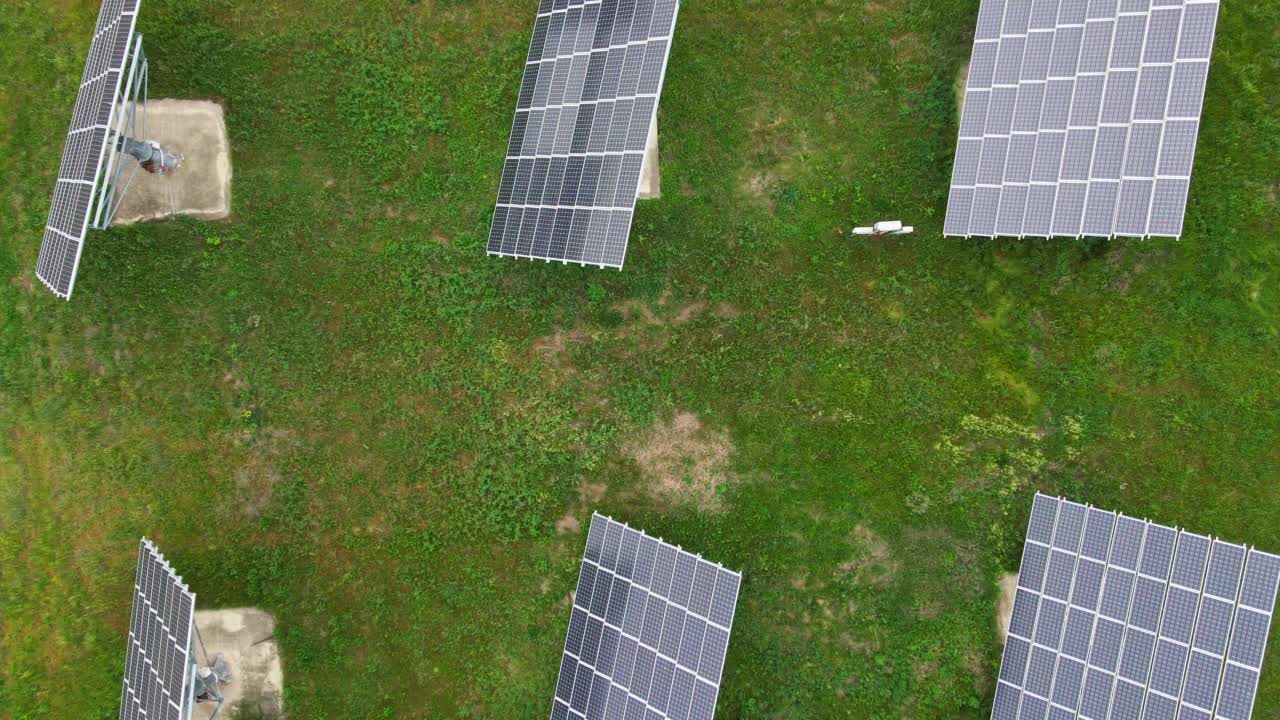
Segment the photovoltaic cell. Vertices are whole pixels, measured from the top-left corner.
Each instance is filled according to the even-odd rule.
[[[982,0],[967,81],[944,231],[949,236],[1181,236],[1219,6],[1218,0],[1121,0]]]
[[[70,125],[37,265],[37,278],[58,297],[69,299],[72,293],[95,194],[99,186],[103,163],[115,135],[110,126],[114,110],[121,99],[140,0],[104,0],[90,46]]]
[[[119,714],[120,720],[185,720],[189,701],[188,684],[192,681],[190,655],[194,617],[195,597],[152,543],[145,538],[140,541],[124,679]]]
[[[992,714],[996,720],[1061,718],[1159,720],[1208,719],[1250,720],[1280,579],[1280,556],[1039,494],[1034,499]]]
[[[575,0],[571,2],[543,3],[537,16],[519,96],[488,243],[488,254],[620,268],[624,261],[649,132],[655,118],[680,0]]]
[[[741,575],[596,513],[591,521],[551,713],[551,718],[645,718],[681,720],[712,720],[741,580]]]

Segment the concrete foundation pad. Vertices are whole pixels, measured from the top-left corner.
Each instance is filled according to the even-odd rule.
[[[139,106],[138,125],[133,134],[136,140],[156,142],[184,159],[173,176],[154,175],[138,170],[123,197],[113,224],[124,225],[161,219],[174,215],[188,215],[207,220],[223,219],[229,216],[231,171],[229,144],[222,107],[214,102],[161,99],[146,102],[144,119],[143,108]],[[132,157],[117,153],[115,161],[125,168],[124,179],[139,165]]]
[[[283,715],[282,699],[283,675],[278,648],[273,638],[275,620],[270,614],[254,608],[240,608],[196,612],[196,624],[210,660],[220,653],[226,662],[231,676],[230,682],[221,688],[225,702],[218,717],[234,717],[239,708],[254,710],[267,717],[278,717]],[[216,706],[206,703],[195,705],[194,720],[209,720]]]
[[[1009,631],[1014,602],[1016,598],[1018,579],[1018,573],[1003,575],[999,581],[999,588],[1000,592],[996,615],[997,630],[1001,645],[1005,644]]]
[[[657,117],[655,112],[650,129],[642,168],[638,200],[657,199],[661,197],[661,184],[658,145]]]

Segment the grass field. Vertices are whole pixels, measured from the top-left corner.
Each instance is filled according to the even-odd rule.
[[[97,2],[90,0],[10,0],[0,14],[0,509],[0,719],[115,717],[137,537],[153,536],[208,607],[255,605],[276,613],[286,669],[286,708],[293,718],[536,718],[549,710],[586,520],[596,508],[742,571],[745,578],[718,710],[721,718],[982,718],[989,710],[1000,652],[992,619],[997,576],[1014,568],[1032,493],[1037,488],[1280,552],[1280,33],[1280,3],[1224,2],[1183,241],[962,241],[940,237],[956,131],[954,81],[969,53],[978,0],[687,0],[682,10],[661,109],[663,200],[640,204],[624,273],[487,258],[484,249],[535,0],[145,0],[142,17],[154,97],[215,98],[225,104],[234,161],[233,219],[213,225],[181,220],[90,234],[72,303],[47,295],[32,273]],[[856,241],[836,229],[895,217],[917,226],[913,237]],[[1268,662],[1255,718],[1280,718],[1280,665]]]

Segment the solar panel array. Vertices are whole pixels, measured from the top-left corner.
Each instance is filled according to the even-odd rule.
[[[995,720],[1142,718],[1152,720],[1247,720],[1251,716],[1280,576],[1280,557],[1208,537],[1037,494],[1029,524],[1014,607],[992,713]]]
[[[184,710],[189,704],[188,684],[189,652],[191,645],[195,597],[152,543],[144,537],[140,544],[125,674],[119,720],[185,720]]]
[[[579,718],[614,720],[712,720],[742,576],[596,513],[592,518],[551,715],[552,720]]]
[[[981,0],[943,234],[954,236],[1181,236],[1184,215],[1219,5],[1218,0]]]
[[[624,261],[650,127],[655,118],[680,0],[542,0],[527,60],[488,245],[488,254],[621,268]]]
[[[95,190],[111,132],[108,125],[118,102],[136,21],[140,0],[104,0],[90,47],[66,143],[38,261],[37,276],[57,296],[69,299],[72,292]]]

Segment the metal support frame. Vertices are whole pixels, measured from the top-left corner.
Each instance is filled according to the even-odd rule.
[[[195,707],[195,674],[200,666],[193,658],[191,664],[192,681],[188,685],[188,699],[186,716],[185,720],[190,720]],[[199,646],[206,667],[211,666],[210,659],[201,634],[193,616],[192,627],[196,640]],[[215,687],[216,699],[216,704],[209,720],[216,720],[224,702],[224,698],[220,690]]]
[[[146,105],[148,98],[148,65],[143,46],[143,36],[138,32],[130,55],[128,76],[119,107],[115,109],[113,127],[109,127],[106,140],[109,156],[95,210],[90,219],[90,226],[95,229],[106,229],[110,227],[127,191],[138,171],[139,165],[118,162],[120,138],[125,137],[134,137],[139,129],[139,96],[142,96],[141,115],[141,130],[144,135],[149,131]],[[127,165],[133,165],[128,170],[128,178],[124,177]]]

